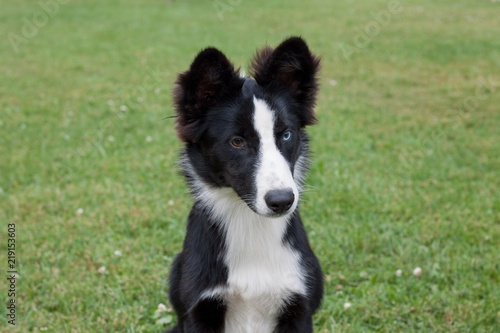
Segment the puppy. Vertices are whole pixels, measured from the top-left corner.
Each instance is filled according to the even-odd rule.
[[[266,47],[258,51],[251,64],[251,77],[242,77],[223,53],[215,48],[207,48],[198,54],[187,71],[179,75],[174,93],[174,100],[177,114],[177,132],[184,145],[181,155],[182,170],[195,201],[187,222],[187,232],[182,251],[176,258],[171,269],[169,297],[178,317],[178,324],[170,332],[195,333],[199,332],[222,333],[309,333],[313,331],[312,316],[320,304],[323,292],[323,280],[320,265],[310,246],[299,214],[298,205],[308,161],[308,137],[304,129],[315,122],[314,107],[318,88],[317,75],[320,60],[309,49],[303,38],[293,37],[285,40],[274,49]]]

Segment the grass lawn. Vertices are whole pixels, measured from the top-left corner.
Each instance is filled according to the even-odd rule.
[[[0,332],[158,332],[176,320],[166,296],[169,267],[182,244],[186,218],[192,202],[175,163],[180,145],[171,119],[162,119],[173,114],[170,92],[177,73],[186,69],[200,48],[211,44],[223,50],[236,64],[245,68],[256,49],[267,42],[273,46],[289,35],[302,35],[322,59],[321,88],[317,110],[319,125],[310,128],[314,155],[301,210],[312,244],[322,264],[326,278],[325,302],[315,317],[315,332],[500,332],[500,2],[487,0],[403,1],[396,7],[388,1],[313,0],[284,2],[236,0],[191,1],[71,0],[42,0],[43,6],[37,1],[4,0],[0,12],[0,211],[2,252],[0,293],[5,305],[9,302],[7,276],[7,224],[16,224],[16,327],[7,323],[7,307],[1,306]],[[167,304],[167,312],[155,314],[159,303]],[[422,276],[412,274],[420,266]]]

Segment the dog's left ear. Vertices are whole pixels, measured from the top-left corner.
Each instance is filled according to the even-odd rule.
[[[318,89],[318,81],[317,74],[320,64],[320,59],[311,52],[303,39],[299,37],[292,37],[282,42],[276,49],[266,47],[257,52],[251,64],[251,73],[257,83],[266,89],[284,89],[290,93],[302,110],[298,115],[303,126],[314,124],[316,120],[313,109],[315,105],[316,97]]]

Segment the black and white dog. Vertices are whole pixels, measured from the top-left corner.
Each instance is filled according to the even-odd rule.
[[[170,299],[178,316],[178,325],[170,332],[257,333],[291,332],[304,333],[313,332],[312,315],[320,304],[323,292],[323,280],[320,265],[310,246],[297,208],[303,180],[307,168],[308,142],[305,127],[316,122],[313,110],[318,87],[317,76],[319,61],[301,38],[293,37],[284,41],[276,48],[265,47],[257,53],[251,64],[251,77],[242,78],[225,55],[215,48],[207,48],[199,53],[187,71],[179,75],[174,93],[178,135],[185,145],[181,159],[182,169],[195,201],[188,219],[187,232],[182,251],[173,264],[170,279]]]

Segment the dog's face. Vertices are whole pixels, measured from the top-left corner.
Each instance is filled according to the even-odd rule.
[[[179,76],[174,94],[177,113],[177,130],[180,138],[186,143],[185,155],[190,168],[196,173],[187,175],[213,188],[230,188],[257,214],[269,217],[281,216],[293,212],[298,204],[301,179],[306,168],[307,140],[304,127],[315,122],[313,110],[317,88],[316,75],[320,61],[312,54],[303,40],[298,37],[286,40],[275,49],[265,48],[256,54],[251,67],[253,78],[241,78],[224,54],[213,48],[206,49],[198,54],[188,71]]]

